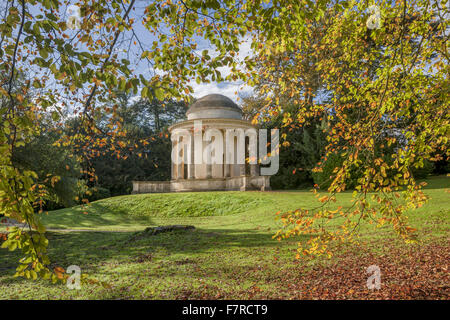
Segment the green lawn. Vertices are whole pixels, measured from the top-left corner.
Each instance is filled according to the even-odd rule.
[[[94,202],[88,207],[77,207],[50,212],[43,217],[45,225],[52,230],[48,232],[50,243],[49,251],[52,262],[65,268],[71,265],[79,265],[82,271],[110,284],[110,289],[95,285],[84,286],[81,290],[70,290],[62,285],[53,285],[44,281],[31,281],[12,277],[19,253],[0,250],[0,298],[39,299],[84,299],[89,298],[108,299],[233,298],[383,298],[383,292],[367,292],[363,267],[378,263],[395,271],[396,276],[386,273],[385,292],[401,298],[395,288],[405,278],[400,272],[405,272],[417,283],[421,268],[449,265],[440,251],[448,248],[450,195],[446,189],[450,187],[450,177],[431,177],[425,191],[432,199],[423,207],[410,213],[410,223],[418,229],[419,244],[406,246],[396,239],[389,227],[379,229],[363,224],[361,231],[363,241],[361,245],[340,247],[332,259],[327,258],[294,260],[297,239],[281,242],[273,240],[272,236],[281,226],[274,213],[301,207],[314,207],[318,203],[309,191],[269,192],[217,192],[162,194],[146,194],[115,197]],[[341,264],[344,260],[346,269],[333,272],[339,281],[332,282],[335,286],[346,278],[341,272],[357,274],[362,280],[356,284],[354,279],[341,283],[331,296],[325,296],[323,285],[329,280],[320,277]],[[134,237],[134,233],[147,227],[172,224],[186,224],[195,226],[197,230],[165,233],[152,236]],[[411,262],[432,254],[433,265],[412,266],[410,271],[398,268],[399,255]],[[337,205],[350,206],[351,193],[339,194]],[[439,287],[435,293],[440,297],[447,295]]]

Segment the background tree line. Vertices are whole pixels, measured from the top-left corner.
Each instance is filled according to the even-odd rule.
[[[268,129],[280,128],[280,136],[284,136],[285,142],[280,145],[280,164],[278,173],[270,178],[272,189],[298,189],[311,188],[315,185],[326,190],[331,184],[331,177],[336,167],[340,167],[344,160],[340,153],[333,154],[323,161],[326,152],[327,138],[332,120],[323,113],[319,114],[300,127],[286,120],[286,115],[297,119],[298,106],[286,99],[286,105],[279,114],[260,118],[261,126]],[[435,175],[446,174],[450,172],[450,164],[446,159],[436,161],[424,160],[424,167],[413,168],[412,173],[416,179],[424,179],[429,175]],[[263,97],[256,95],[243,99],[243,108],[247,118],[251,118],[255,111],[264,109],[265,102]],[[387,161],[391,161],[393,155],[398,148],[402,148],[402,142],[400,138],[399,141],[388,148],[377,148],[377,154]],[[348,188],[352,189],[357,183],[358,178],[362,177],[362,173],[357,167],[353,167],[347,182]],[[317,164],[321,167],[319,171],[313,171]],[[393,173],[388,171],[388,176]]]
[[[115,152],[106,146],[90,159],[83,158],[81,152],[72,146],[61,143],[61,137],[72,135],[80,124],[80,119],[68,117],[61,128],[49,113],[40,120],[40,130],[28,143],[16,149],[13,155],[14,164],[23,170],[32,170],[37,172],[47,190],[47,201],[41,205],[44,210],[51,210],[80,204],[85,199],[93,201],[112,196],[128,194],[132,191],[131,181],[138,180],[164,181],[170,179],[171,143],[167,127],[184,119],[188,104],[172,100],[160,101],[156,99],[136,98],[130,93],[116,92],[117,115],[122,121],[126,142],[119,158]],[[294,98],[280,94],[278,98],[285,107],[278,113],[260,113],[266,107],[262,86],[269,85],[276,87],[275,79],[270,77],[256,87],[255,94],[243,99],[244,118],[251,120],[257,115],[261,128],[280,128],[280,134],[286,142],[281,145],[279,172],[271,178],[271,186],[275,189],[295,189],[310,188],[316,185],[323,189],[329,187],[334,169],[342,164],[343,158],[338,154],[330,156],[322,163],[326,150],[328,131],[331,126],[329,114],[319,113],[300,126],[290,120],[302,118]],[[309,66],[304,75],[306,84],[304,91],[308,96],[307,101],[319,95],[324,103],[328,103],[326,89],[320,84],[311,79],[317,79]],[[426,160],[423,167],[414,169],[413,173],[415,177],[421,179],[430,174],[447,174],[450,168],[447,160],[433,162]],[[354,187],[362,174],[355,166],[352,171],[347,183],[349,188]],[[390,147],[388,151],[379,149],[379,154],[388,161],[397,148],[401,148],[401,138],[398,143]],[[15,82],[25,82],[25,75],[21,75]],[[322,171],[312,170],[319,164]],[[101,119],[97,121],[100,127],[105,123]],[[306,61],[305,66],[312,65]],[[263,68],[262,64],[257,67]]]
[[[111,149],[105,147],[102,153],[88,161],[84,160],[80,153],[72,147],[59,143],[61,136],[69,134],[79,123],[78,119],[66,119],[63,128],[58,128],[50,116],[42,120],[40,131],[30,142],[16,150],[13,158],[16,165],[21,168],[38,172],[40,177],[46,177],[42,182],[48,190],[48,199],[42,208],[49,210],[81,204],[84,198],[93,201],[112,196],[131,194],[133,180],[165,181],[170,179],[171,140],[167,129],[170,125],[184,119],[187,106],[184,102],[150,100],[139,98],[134,100],[130,94],[117,93],[121,105],[118,109],[126,134],[125,138],[134,148],[125,147],[121,152],[122,157],[116,157]],[[261,127],[269,129],[278,128],[288,142],[281,145],[279,172],[271,178],[272,189],[296,189],[311,188],[314,184],[324,189],[328,187],[333,170],[341,165],[342,159],[338,154],[327,159],[322,165],[322,171],[313,173],[313,168],[323,159],[327,142],[327,131],[330,126],[328,117],[323,114],[319,114],[307,124],[300,127],[293,125],[286,125],[286,113],[295,118],[298,106],[286,100],[286,106],[278,116],[272,116],[261,119]],[[413,171],[416,178],[424,178],[430,174],[444,174],[449,172],[449,163],[444,160],[433,162],[427,160],[423,168],[418,168]],[[244,99],[243,110],[246,118],[251,118],[253,111],[261,109],[264,104],[263,98],[256,95]],[[350,188],[354,186],[361,174],[355,167],[348,182]],[[383,157],[389,159],[391,154],[383,150]],[[94,179],[90,174],[90,168],[97,175]],[[394,153],[397,146],[392,146],[389,151]],[[51,177],[59,177],[56,181]]]

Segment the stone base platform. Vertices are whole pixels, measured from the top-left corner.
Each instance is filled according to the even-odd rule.
[[[181,179],[169,181],[133,181],[133,194],[140,193],[158,193],[200,191],[240,191],[255,190],[266,191],[270,190],[270,176],[239,176],[235,177],[202,179]]]

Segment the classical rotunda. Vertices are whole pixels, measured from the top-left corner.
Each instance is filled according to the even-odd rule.
[[[255,142],[251,145],[256,146],[256,141],[250,140],[253,138],[257,139],[257,128],[248,121],[243,120],[241,108],[230,99],[220,94],[210,94],[197,100],[186,112],[187,120],[175,124],[169,127],[172,143],[172,164],[171,181],[133,181],[133,193],[228,190],[270,190],[269,175],[260,175],[260,169],[257,159],[256,150],[250,150],[249,141]]]

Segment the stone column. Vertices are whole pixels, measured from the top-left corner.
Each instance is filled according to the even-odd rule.
[[[182,160],[180,164],[178,164],[178,180],[180,179],[184,179],[184,172],[185,154],[185,145],[184,136],[180,136],[178,139],[178,147],[177,151]]]
[[[250,175],[252,176],[256,176],[260,175],[258,173],[258,165],[256,164],[250,164]]]
[[[177,178],[177,165],[171,160],[171,176],[172,180],[176,180]],[[178,143],[177,141],[173,141],[172,139],[172,152],[171,154],[175,153],[175,155],[176,155]]]
[[[223,146],[224,154],[223,169],[224,173],[223,177],[230,177],[231,175],[230,165],[228,163],[228,158],[229,146],[227,134],[227,130],[226,129],[222,129],[222,131],[224,139],[224,148]]]
[[[225,153],[224,160],[223,168],[224,170],[224,177],[230,177],[231,175],[231,169],[230,164],[228,164],[226,160],[227,160],[226,155]]]
[[[206,172],[206,177],[207,179],[211,179],[212,177],[212,160],[211,153],[210,151],[207,155]]]
[[[210,148],[208,153],[207,151],[206,159],[206,163],[204,163],[204,165],[206,172],[206,179],[211,179],[212,177],[212,159],[211,150]],[[203,151],[204,153],[208,145],[208,143],[204,141],[203,144]],[[203,136],[205,133],[205,131],[203,131]]]
[[[194,153],[194,137],[192,133],[189,138],[188,153],[187,152],[188,158],[188,179],[194,179],[195,175]]]
[[[175,178],[175,165],[172,161],[171,163],[171,179],[174,180]],[[172,151],[173,149],[173,144],[172,146]]]
[[[179,180],[182,176],[182,170],[181,172],[182,166],[182,162],[177,164],[176,163],[172,163],[173,172],[172,177],[172,179],[177,180]],[[180,149],[181,137],[178,135],[176,135],[175,138],[175,142],[173,145],[173,151],[175,155],[175,158],[178,160],[180,156],[180,152],[181,148]]]

